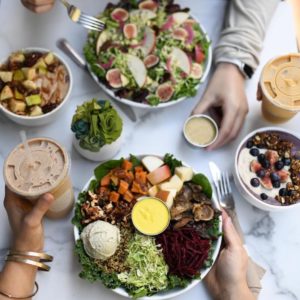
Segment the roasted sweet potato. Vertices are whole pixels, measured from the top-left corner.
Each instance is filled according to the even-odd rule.
[[[133,196],[131,192],[129,191],[127,191],[123,197],[124,197],[124,200],[128,201],[126,202],[131,202],[133,200]]]
[[[111,175],[110,173],[108,174],[101,179],[101,184],[100,182],[101,186],[108,186],[110,183]]]
[[[142,166],[136,166],[135,168],[135,172],[138,173],[139,172],[143,172],[144,170]]]
[[[118,192],[119,194],[124,195],[127,191],[129,187],[129,185],[126,181],[122,180],[120,180]]]
[[[120,198],[120,194],[114,191],[113,190],[110,194],[109,199],[111,202],[116,202],[114,203],[118,202],[119,198]]]
[[[133,164],[128,160],[124,160],[122,164],[122,168],[125,170],[131,170],[133,166]]]
[[[136,172],[135,174],[135,178],[137,182],[145,184],[147,181],[147,172],[141,171],[140,172]]]

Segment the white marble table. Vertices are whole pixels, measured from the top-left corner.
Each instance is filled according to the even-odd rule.
[[[119,155],[125,156],[130,153],[154,153],[161,154],[171,152],[197,169],[208,174],[207,160],[214,160],[224,169],[232,170],[234,152],[239,140],[249,131],[259,127],[270,125],[261,119],[260,104],[255,100],[257,82],[262,65],[271,57],[283,53],[297,51],[291,11],[287,3],[281,3],[273,19],[268,31],[259,69],[247,86],[247,95],[249,100],[250,112],[244,127],[237,140],[219,151],[209,152],[192,149],[184,142],[181,132],[183,122],[201,95],[203,86],[196,97],[166,110],[157,111],[141,116],[137,122],[133,123],[123,115],[126,139]],[[271,214],[260,211],[252,207],[236,193],[237,210],[246,238],[247,247],[252,257],[268,270],[263,280],[263,290],[259,299],[275,300],[300,298],[300,288],[298,276],[300,267],[299,251],[300,239],[300,222],[297,210],[283,214]],[[86,31],[69,21],[62,6],[58,2],[52,12],[43,16],[37,16],[23,9],[18,0],[3,0],[0,9],[0,58],[5,57],[10,51],[29,46],[37,46],[49,48],[58,51],[55,45],[56,40],[61,37],[67,37],[79,51],[85,41]],[[50,273],[37,275],[41,289],[36,298],[41,300],[60,299],[66,300],[93,299],[117,300],[121,298],[98,284],[91,284],[78,278],[80,267],[72,252],[74,244],[70,217],[60,221],[46,221],[46,250],[56,257]],[[74,75],[74,86],[69,104],[63,116],[55,123],[42,128],[28,129],[28,137],[45,136],[54,138],[67,147],[72,156],[72,177],[76,193],[78,193],[90,176],[96,164],[85,160],[76,153],[72,147],[71,140],[72,135],[69,129],[72,115],[77,105],[92,97],[103,98],[103,94],[94,82],[68,59]],[[222,23],[226,0],[181,0],[180,2],[191,7],[193,12],[201,21],[214,41],[217,39]],[[4,159],[9,152],[19,141],[18,132],[21,128],[0,115],[0,169],[2,169]],[[10,232],[5,211],[0,207],[0,255],[3,256],[10,243]],[[175,300],[192,299],[210,299],[203,285],[199,285]],[[95,13],[103,8],[107,1],[72,1],[81,6],[86,12]],[[300,114],[291,121],[283,125],[287,129],[299,130]],[[0,199],[3,199],[4,187],[2,173],[0,171]]]

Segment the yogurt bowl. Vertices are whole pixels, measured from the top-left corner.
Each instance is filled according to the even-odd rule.
[[[285,129],[274,127],[265,127],[254,131],[248,134],[241,142],[237,149],[235,157],[235,167],[234,178],[237,188],[242,195],[250,204],[263,210],[274,212],[279,211],[285,211],[299,207],[300,199],[300,192],[299,188],[300,180],[300,139],[298,134]]]
[[[58,117],[69,98],[72,89],[73,81],[71,70],[65,60],[59,55],[47,49],[31,47],[19,50],[11,54],[9,57],[2,60],[0,65],[2,66],[9,61],[15,56],[15,66],[13,71],[0,71],[0,73],[5,73],[3,78],[1,76],[2,89],[0,86],[1,94],[1,98],[0,105],[0,109],[6,117],[18,124],[25,126],[41,126],[52,122]],[[33,55],[34,63],[35,64],[24,65],[26,61],[21,62],[25,55]],[[4,100],[5,95],[2,96],[4,87],[8,90],[8,94]],[[49,98],[47,101],[44,97],[44,94],[48,94]],[[54,103],[54,97],[61,99]],[[44,101],[49,107],[42,107]],[[37,60],[34,55],[39,56]],[[27,112],[23,111],[25,106]],[[34,102],[29,103],[29,99]],[[24,89],[24,95],[22,92]],[[11,88],[6,88],[8,86]]]

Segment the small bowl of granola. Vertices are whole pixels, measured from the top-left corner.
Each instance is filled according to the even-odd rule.
[[[263,210],[270,211],[280,211],[290,209],[300,203],[300,138],[298,134],[285,129],[274,127],[266,127],[254,131],[248,134],[241,142],[236,152],[235,159],[235,168],[234,177],[237,188],[244,198],[253,205]]]
[[[11,120],[21,125],[28,126],[40,126],[51,122],[57,117],[58,113],[68,100],[72,87],[72,75],[70,69],[65,61],[57,54],[45,49],[39,48],[27,48],[13,53],[0,64],[0,110]]]

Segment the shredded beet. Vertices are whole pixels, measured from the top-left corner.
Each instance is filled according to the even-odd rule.
[[[160,235],[156,238],[156,242],[161,246],[165,260],[169,267],[169,273],[175,275],[182,277],[188,277],[190,278],[198,275],[200,270],[208,256],[211,245],[211,241],[207,239],[202,239],[194,228],[189,227],[185,227],[180,229],[176,230],[169,229]]]

